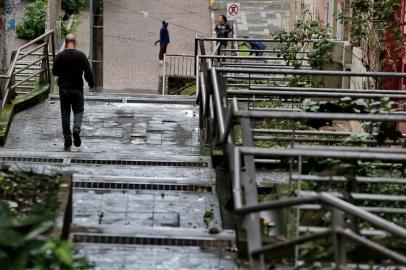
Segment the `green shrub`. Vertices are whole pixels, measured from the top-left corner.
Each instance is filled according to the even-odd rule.
[[[18,37],[24,39],[33,39],[41,35],[45,32],[46,7],[46,3],[42,0],[38,0],[28,5],[24,9],[24,16],[22,21],[17,26],[16,32]]]
[[[53,229],[54,221],[45,215],[38,214],[19,217],[11,210],[7,203],[0,200],[0,261],[1,269],[6,270],[23,270],[27,269],[46,270],[62,270],[93,269],[93,267],[86,258],[78,255],[72,243],[67,241],[56,239],[49,237],[49,232]]]
[[[62,9],[67,13],[70,15],[74,14],[78,14],[83,7],[84,5],[84,0],[62,0]]]

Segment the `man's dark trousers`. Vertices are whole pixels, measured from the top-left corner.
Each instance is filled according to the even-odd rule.
[[[84,96],[83,89],[60,89],[59,93],[60,95],[61,114],[62,122],[63,135],[65,139],[70,139],[72,135],[70,127],[70,115],[72,110],[74,115],[73,132],[76,133],[80,133],[81,129],[84,109]]]
[[[159,60],[163,60],[164,58],[164,53],[165,55],[167,51],[167,47],[168,45],[166,44],[162,44],[160,45]]]

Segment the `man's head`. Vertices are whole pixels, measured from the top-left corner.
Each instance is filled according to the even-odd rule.
[[[76,48],[76,38],[74,34],[69,34],[65,36],[65,48],[72,49]]]
[[[167,21],[163,20],[162,23],[163,27],[168,27],[168,25],[169,25]]]
[[[228,21],[227,20],[227,19],[225,15],[220,15],[219,20],[220,23],[222,24]]]

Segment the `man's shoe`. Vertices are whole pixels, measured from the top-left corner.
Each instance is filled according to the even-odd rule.
[[[80,132],[73,132],[73,136],[74,142],[75,147],[80,147],[81,145],[81,139],[79,133]]]
[[[70,138],[65,138],[64,147],[65,151],[70,151],[72,144],[72,139]]]

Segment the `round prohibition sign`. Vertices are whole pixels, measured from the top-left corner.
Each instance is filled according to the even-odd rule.
[[[239,9],[238,5],[234,4],[232,4],[231,6],[230,4],[228,11],[231,16],[236,16],[238,14],[239,10]]]

